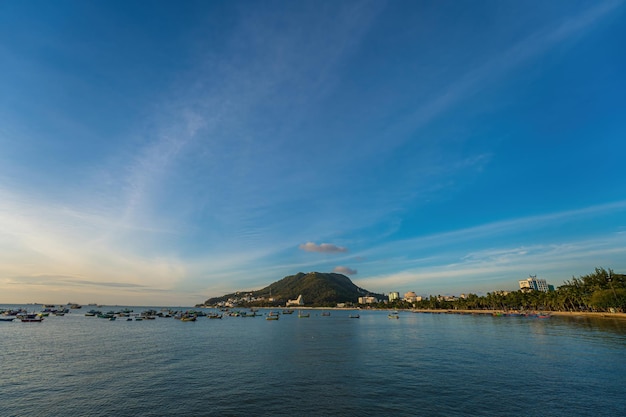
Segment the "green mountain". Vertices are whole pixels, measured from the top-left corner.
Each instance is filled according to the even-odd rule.
[[[359,297],[370,295],[382,299],[383,295],[370,292],[357,286],[345,275],[334,273],[326,273],[314,272],[306,273],[301,272],[295,275],[288,276],[259,290],[253,291],[243,291],[209,299],[205,303],[205,305],[213,305],[229,299],[248,300],[241,304],[265,304],[284,305],[290,299],[296,299],[300,294],[307,306],[333,306],[338,303],[349,302],[356,303]],[[270,298],[274,299],[273,303],[268,302]]]

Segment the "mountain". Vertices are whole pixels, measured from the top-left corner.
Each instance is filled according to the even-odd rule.
[[[317,272],[301,273],[288,276],[259,290],[233,293],[209,299],[205,303],[205,305],[214,305],[225,300],[248,298],[254,301],[262,298],[267,303],[270,297],[274,299],[276,304],[284,305],[287,300],[296,298],[302,294],[306,306],[333,306],[338,303],[349,302],[357,303],[359,297],[370,295],[382,299],[383,295],[370,292],[357,286],[345,275],[334,273],[323,273]]]

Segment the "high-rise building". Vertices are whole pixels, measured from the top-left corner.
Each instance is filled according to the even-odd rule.
[[[532,290],[546,292],[550,291],[550,287],[544,279],[537,279],[535,275],[528,278],[524,280],[520,280],[519,283],[520,290],[524,291],[525,290]]]

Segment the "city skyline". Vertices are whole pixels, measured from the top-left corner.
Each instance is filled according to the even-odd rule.
[[[204,2],[70,1],[3,2],[0,11],[0,303],[81,303],[149,305],[191,305],[231,292],[253,290],[299,272],[339,272],[369,291],[442,295],[516,289],[517,282],[533,274],[555,286],[600,267],[626,273],[626,177],[621,167],[626,148],[626,57],[622,51],[626,33],[625,1],[488,1],[477,3],[406,1]]]

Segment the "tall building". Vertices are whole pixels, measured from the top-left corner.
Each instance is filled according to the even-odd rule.
[[[390,292],[388,298],[390,302],[399,299],[399,292]]]
[[[520,290],[524,291],[527,290],[532,290],[546,292],[550,291],[550,287],[544,279],[537,279],[535,275],[528,278],[524,280],[520,280],[519,283]]]

